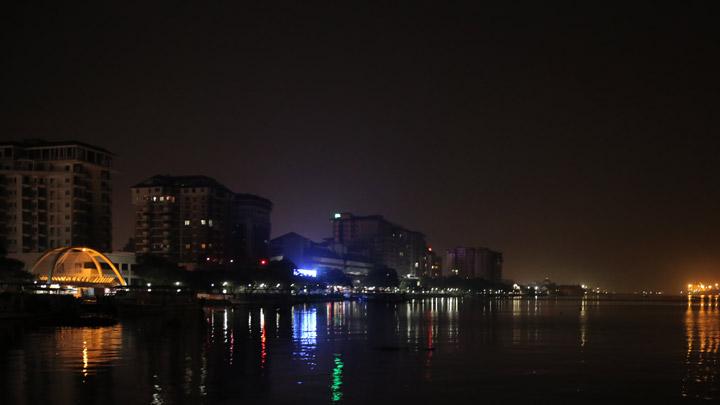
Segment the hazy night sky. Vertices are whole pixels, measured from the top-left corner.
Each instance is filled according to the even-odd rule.
[[[661,288],[674,292],[696,277],[720,278],[720,150],[718,109],[720,92],[720,28],[710,2],[678,2],[670,9],[651,2],[641,4],[514,2],[458,8],[444,4],[371,7],[362,3],[312,7],[303,1],[284,7],[208,4],[184,5],[144,1],[83,5],[19,6],[3,13],[3,102],[0,138],[76,139],[104,147],[117,153],[114,183],[114,244],[122,248],[132,231],[129,186],[154,174],[204,174],[214,177],[236,191],[260,194],[274,201],[273,236],[293,231],[318,239],[330,234],[329,216],[336,211],[382,215],[409,228],[422,231],[436,250],[456,245],[485,245],[505,252],[505,277],[525,282],[549,276],[560,282],[588,282],[619,290]]]

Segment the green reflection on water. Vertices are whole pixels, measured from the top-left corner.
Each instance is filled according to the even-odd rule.
[[[332,373],[331,396],[333,402],[341,401],[342,397],[342,376],[344,364],[339,354],[334,354],[334,368]]]

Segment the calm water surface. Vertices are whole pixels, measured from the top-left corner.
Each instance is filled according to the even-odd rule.
[[[434,298],[396,304],[353,302],[299,305],[290,308],[258,307],[226,309],[213,308],[179,322],[151,319],[128,320],[109,328],[44,328],[0,323],[0,384],[4,404],[68,403],[143,404],[212,403],[339,403],[456,401],[461,403],[527,400],[534,402],[703,401],[720,400],[720,363],[720,310],[717,303],[657,302],[623,302],[584,300],[513,299],[493,301],[452,298]]]

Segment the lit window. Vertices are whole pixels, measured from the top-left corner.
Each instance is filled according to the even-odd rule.
[[[211,228],[213,225],[213,220],[211,219],[208,220],[208,224]]]
[[[205,249],[206,248],[206,244],[204,243],[202,243],[201,246],[202,249]]]
[[[190,225],[190,221],[191,220],[188,219],[184,220],[184,224],[185,226],[189,226]]]
[[[206,225],[206,221],[205,219],[201,219],[201,225]]]

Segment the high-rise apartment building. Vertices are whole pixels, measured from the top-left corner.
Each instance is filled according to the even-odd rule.
[[[272,202],[268,199],[251,194],[238,193],[234,195],[231,217],[233,225],[231,232],[230,242],[233,250],[238,256],[252,259],[265,258],[269,257],[269,247],[271,231],[271,223],[270,216],[272,208]]]
[[[425,236],[421,232],[412,231],[388,221],[379,215],[363,216],[356,216],[350,213],[337,213],[331,218],[333,226],[333,242],[336,248],[346,250],[342,253],[354,253],[370,258],[378,265],[385,266],[396,270],[399,276],[420,275],[426,248]]]
[[[111,187],[112,153],[102,148],[75,141],[62,141],[26,140],[26,141],[0,143],[0,240],[9,254],[41,252],[52,248],[75,245],[87,246],[100,251],[111,251],[112,240]]]
[[[420,267],[420,271],[417,275],[419,276],[433,278],[438,278],[442,276],[442,262],[441,258],[429,246],[422,258],[422,261]]]
[[[270,233],[270,213],[273,205],[268,199],[248,194],[236,194],[215,180],[205,176],[165,176],[157,175],[133,186],[131,192],[133,205],[135,209],[135,228],[134,239],[135,249],[138,254],[155,254],[177,262],[190,265],[205,264],[221,264],[249,262],[266,256]]]
[[[503,254],[484,247],[457,247],[446,251],[445,263],[444,267],[450,276],[455,275],[465,278],[481,278],[490,281],[501,281],[502,275]]]

